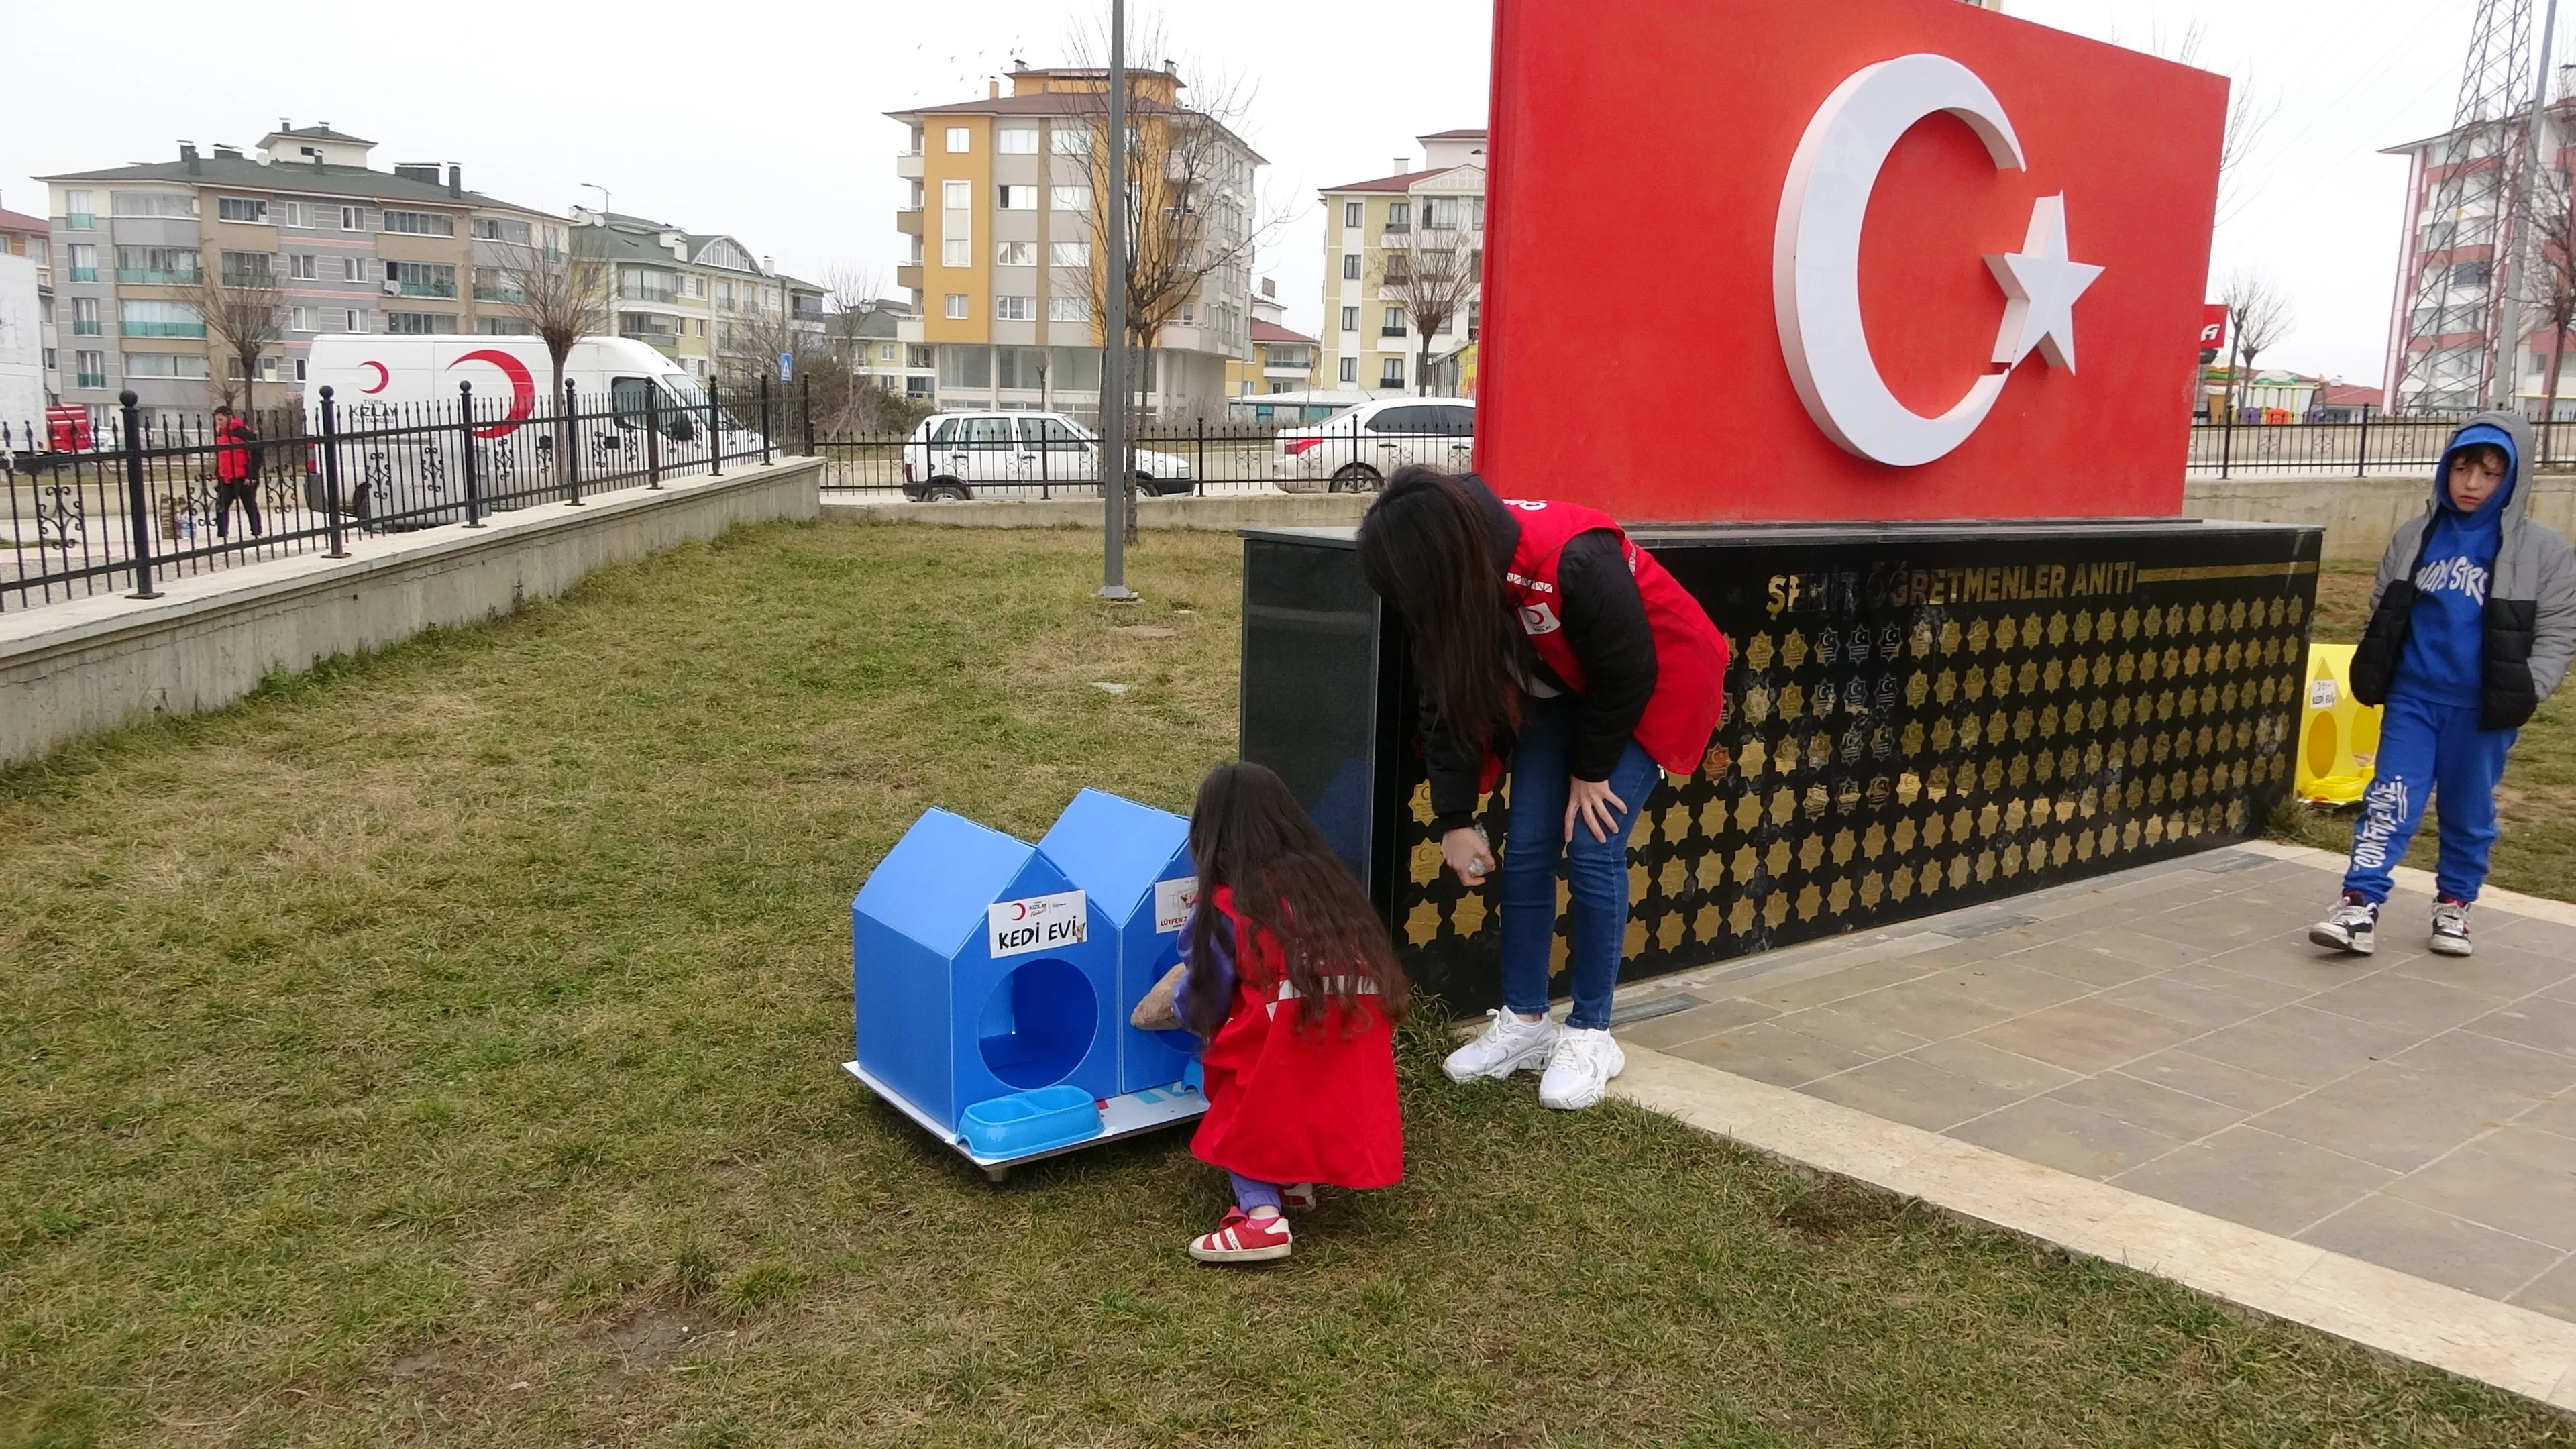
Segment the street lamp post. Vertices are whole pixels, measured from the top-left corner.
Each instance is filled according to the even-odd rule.
[[[1104,505],[1104,581],[1097,595],[1105,600],[1126,601],[1138,597],[1124,584],[1124,546],[1129,468],[1127,457],[1127,376],[1125,340],[1129,238],[1127,234],[1126,157],[1127,84],[1124,51],[1124,0],[1111,0],[1108,70],[1106,196],[1100,213],[1106,220],[1103,336],[1104,352],[1101,372],[1100,481]]]

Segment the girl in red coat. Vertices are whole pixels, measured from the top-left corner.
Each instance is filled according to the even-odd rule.
[[[1174,996],[1175,1012],[1206,1043],[1201,1062],[1209,1107],[1191,1146],[1196,1156],[1231,1173],[1235,1202],[1216,1231],[1195,1239],[1190,1255],[1201,1262],[1234,1263],[1285,1259],[1293,1246],[1285,1208],[1312,1206],[1315,1183],[1365,1189],[1393,1185],[1401,1176],[1402,1146],[1390,1030],[1408,1008],[1407,986],[1384,929],[1358,884],[1277,775],[1260,765],[1234,762],[1211,771],[1198,793],[1188,837],[1201,895],[1180,943],[1186,968]]]

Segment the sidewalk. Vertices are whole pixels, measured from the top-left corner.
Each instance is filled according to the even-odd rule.
[[[2330,904],[2341,860],[2316,851],[2265,843],[2207,854],[1901,926],[1657,980],[1621,994],[1619,1035],[1656,1053],[1633,1095],[1647,1102],[1689,1062],[1847,1108],[2038,1168],[2036,1177],[2097,1193],[2096,1183],[2253,1231],[2247,1239],[2370,1264],[2576,1325],[2576,907],[2492,893],[2477,911],[2477,955],[2465,961],[2429,955],[2423,944],[2430,881],[2407,871],[2385,914],[2376,957],[2340,957],[2309,945],[2304,928]],[[1847,1135],[1869,1132],[1857,1114],[1825,1113]],[[1998,1222],[2011,1216],[1950,1203]]]

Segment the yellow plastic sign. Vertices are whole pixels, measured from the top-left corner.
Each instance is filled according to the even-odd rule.
[[[2296,796],[2311,803],[2358,804],[2373,776],[2383,713],[2380,708],[2361,705],[2353,696],[2348,679],[2355,646],[2317,643],[2309,647],[2295,782]]]

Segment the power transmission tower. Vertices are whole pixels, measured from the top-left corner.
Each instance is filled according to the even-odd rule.
[[[2481,0],[2450,131],[2424,153],[2429,180],[2410,246],[2414,267],[2404,324],[2407,340],[2394,405],[2406,411],[2468,411],[2484,404],[2502,361],[2509,375],[2514,341],[2497,338],[2502,263],[2528,202],[2519,183],[2527,131],[2520,122],[2533,65],[2533,0]]]

